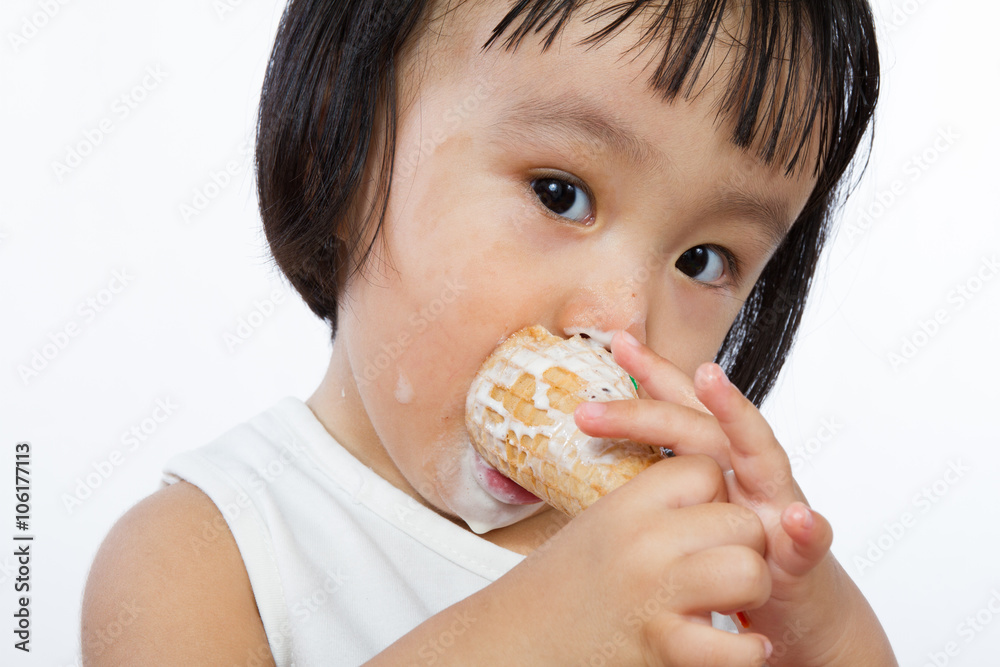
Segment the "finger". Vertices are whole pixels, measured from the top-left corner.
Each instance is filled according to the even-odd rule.
[[[679,557],[698,554],[718,547],[739,546],[763,556],[766,552],[767,536],[759,518],[751,509],[724,502],[717,502],[680,508],[662,515],[661,522],[670,536],[668,547]]]
[[[760,551],[744,545],[726,544],[684,556],[671,569],[671,579],[678,582],[669,608],[684,614],[703,614],[713,611],[726,615],[741,610],[758,608],[770,599],[772,582],[769,568]]]
[[[701,364],[696,372],[694,383],[699,397],[717,419],[730,444],[730,457],[737,482],[742,490],[754,504],[777,504],[783,507],[796,500],[789,460],[770,427],[757,408],[731,383],[717,363]]]
[[[661,460],[649,467],[623,486],[609,494],[606,498],[622,496],[622,501],[632,504],[631,512],[646,511],[651,508],[655,511],[724,502],[728,499],[725,482],[720,466],[710,458],[700,454]]]
[[[577,407],[575,415],[577,426],[587,435],[606,438],[623,438],[657,447],[668,447],[678,454],[704,454],[713,458],[723,470],[730,469],[728,439],[713,416],[678,404],[652,399],[639,399],[603,402],[584,403]]]
[[[667,612],[652,619],[643,627],[643,650],[646,664],[667,667],[729,667],[733,665],[745,665],[752,667],[763,665],[773,650],[768,638],[758,634],[736,634],[691,621]]]
[[[611,349],[616,362],[637,381],[640,387],[650,398],[686,406],[705,413],[709,412],[696,395],[691,378],[678,367],[641,343],[626,331],[620,330],[612,340]]]
[[[801,576],[812,570],[827,554],[832,544],[833,534],[831,525],[823,516],[807,507],[804,503],[794,502],[785,509],[781,516],[781,525],[783,532],[774,542],[770,556],[774,563],[785,572],[793,576]]]

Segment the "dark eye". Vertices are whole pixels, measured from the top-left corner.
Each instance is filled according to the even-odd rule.
[[[707,246],[702,245],[688,250],[679,258],[676,264],[677,268],[685,274],[701,282],[711,283],[721,279],[725,272],[725,263],[719,252]]]
[[[563,179],[551,178],[543,178],[532,181],[531,186],[536,195],[544,206],[556,214],[581,223],[593,214],[590,199],[584,190],[578,186]]]

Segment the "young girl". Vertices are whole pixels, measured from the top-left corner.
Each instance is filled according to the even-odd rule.
[[[807,502],[791,476],[788,458],[756,408],[770,390],[792,343],[838,192],[870,121],[879,86],[872,17],[864,0],[611,2],[536,0],[290,0],[279,30],[261,101],[256,155],[261,211],[274,258],[306,302],[333,330],[333,357],[321,386],[305,403],[290,398],[209,445],[173,459],[166,469],[168,485],[130,510],[113,529],[94,562],[84,601],[83,645],[86,664],[285,665],[892,665],[892,651],[871,608],[830,553],[831,527]],[[478,366],[509,334],[534,323],[566,337],[579,331],[609,342],[615,358],[641,385],[641,400],[581,405],[574,417],[591,435],[629,438],[676,451],[571,521],[487,466],[470,446],[464,423],[465,396]],[[113,638],[105,631],[127,604],[137,611]],[[749,624],[737,633],[725,615],[739,613]]]

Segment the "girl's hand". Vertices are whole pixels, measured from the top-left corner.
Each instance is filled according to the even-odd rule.
[[[656,446],[669,447],[679,454],[708,454],[726,470],[728,501],[753,510],[762,523],[766,537],[765,557],[772,583],[771,598],[765,605],[748,613],[750,629],[770,637],[775,651],[769,665],[854,664],[896,664],[879,623],[862,595],[829,551],[833,530],[823,516],[810,509],[792,475],[788,457],[760,412],[726,378],[718,364],[703,364],[697,371],[693,382],[678,368],[624,332],[616,334],[612,347],[617,362],[638,381],[651,399],[605,403],[603,408],[579,407],[576,422],[588,434],[607,437],[625,437]]]
[[[693,455],[658,462],[572,520],[516,567],[489,586],[435,616],[388,648],[370,665],[414,664],[412,659],[449,636],[449,647],[433,654],[435,665],[517,664],[526,666],[569,665],[631,665],[651,667],[718,667],[763,665],[771,649],[767,638],[757,633],[734,634],[711,627],[711,611],[757,608],[771,596],[770,577],[763,556],[766,540],[762,525],[751,510],[726,502],[726,482],[719,466],[710,457]],[[461,633],[454,632],[455,619],[464,619]]]
[[[699,665],[703,666],[762,665],[772,651],[769,640],[757,632],[737,635],[711,627],[711,612],[760,607],[770,596],[770,579],[763,555],[766,537],[754,512],[727,502],[726,482],[718,465],[708,457],[695,455],[660,461],[571,521],[494,586],[531,592],[518,604],[521,613],[536,606],[545,614],[530,623],[542,636],[563,641],[541,664],[607,664],[665,666]]]

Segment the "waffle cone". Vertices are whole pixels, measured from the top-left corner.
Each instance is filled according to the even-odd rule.
[[[581,402],[638,398],[629,375],[614,362],[609,352],[594,341],[578,335],[565,340],[536,325],[519,331],[501,344],[479,369],[467,396],[466,423],[474,449],[494,468],[557,509],[573,517],[662,457],[658,449],[625,440],[594,438],[578,430],[572,413]]]

